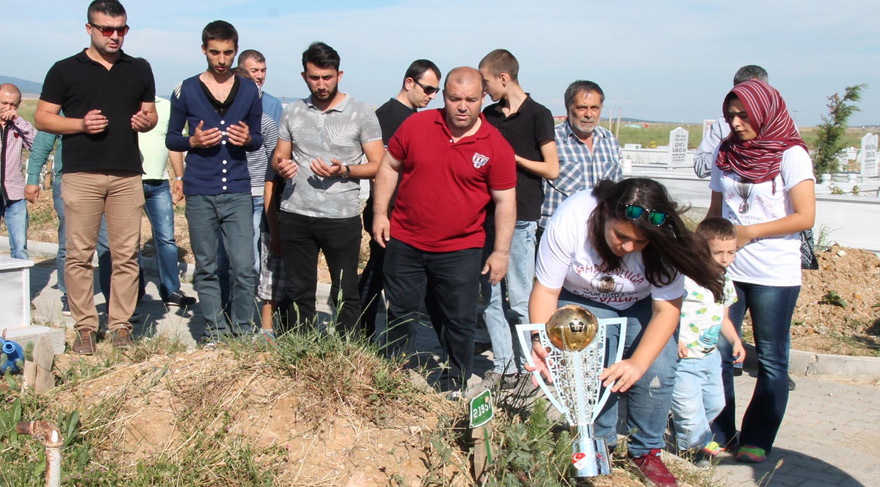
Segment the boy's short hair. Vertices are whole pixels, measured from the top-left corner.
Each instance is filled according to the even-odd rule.
[[[513,82],[518,82],[518,75],[519,65],[517,60],[512,53],[505,49],[496,49],[487,54],[479,63],[479,68],[488,68],[492,75],[497,78],[502,73],[507,73]]]
[[[695,233],[700,237],[707,241],[707,242],[714,239],[727,240],[736,238],[736,230],[733,224],[728,219],[717,217],[712,217],[704,219],[698,226]]]
[[[208,42],[212,40],[225,41],[232,40],[236,51],[238,48],[238,40],[239,40],[237,31],[232,24],[222,20],[215,20],[206,25],[202,32],[202,46],[207,47]]]

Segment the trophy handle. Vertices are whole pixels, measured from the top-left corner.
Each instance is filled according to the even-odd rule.
[[[606,327],[604,335],[606,347],[608,339],[607,327],[616,325],[619,326],[620,331],[618,335],[618,339],[617,348],[614,352],[613,360],[609,361],[610,364],[619,362],[622,358],[625,346],[627,325],[627,317],[621,318],[598,319],[599,326]],[[591,422],[595,422],[598,416],[601,412],[611,393],[611,388],[614,384],[613,382],[611,387],[606,387],[594,409]]]
[[[545,324],[516,324],[517,335],[524,355],[529,365],[534,368],[535,364],[532,358],[532,346],[530,336],[532,331],[538,331],[545,346],[546,335],[544,332]],[[562,403],[549,389],[539,371],[535,370],[532,374],[539,386],[553,406],[565,417],[569,411]],[[528,333],[529,339],[524,338]]]

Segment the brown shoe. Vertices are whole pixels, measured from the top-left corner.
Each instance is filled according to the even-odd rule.
[[[81,329],[76,331],[77,335],[72,346],[72,352],[83,355],[93,355],[95,352],[95,346],[96,336],[94,331]]]
[[[126,328],[121,328],[111,332],[111,343],[114,348],[118,348],[125,349],[133,347],[134,343],[131,337],[131,331]]]

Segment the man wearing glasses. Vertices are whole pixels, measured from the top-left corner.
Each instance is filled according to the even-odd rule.
[[[95,0],[89,5],[86,31],[90,37],[90,46],[76,55],[56,63],[47,74],[35,116],[35,124],[39,130],[63,136],[64,156],[62,187],[66,220],[67,256],[65,275],[69,302],[77,334],[73,346],[73,352],[90,355],[94,353],[98,316],[94,301],[92,261],[102,215],[106,218],[112,262],[111,292],[108,307],[108,326],[114,347],[125,348],[132,345],[130,320],[136,305],[138,290],[138,249],[141,215],[144,203],[137,133],[150,131],[157,123],[154,78],[149,64],[145,60],[122,53],[122,44],[129,29],[125,9],[117,0]]]
[[[383,144],[387,147],[388,143],[401,124],[410,116],[416,113],[418,109],[426,107],[435,97],[438,92],[441,73],[438,67],[430,60],[420,59],[412,62],[406,71],[400,92],[375,111],[382,131]],[[375,322],[379,304],[379,296],[384,287],[383,267],[384,263],[384,247],[380,246],[375,240],[371,239],[369,244],[370,248],[370,256],[359,281],[359,290],[364,310],[363,324],[368,336],[375,332]],[[364,229],[368,232],[372,232],[373,218],[373,197],[372,190],[363,212]]]
[[[555,127],[555,137],[559,161],[559,175],[554,179],[544,179],[544,198],[538,232],[538,242],[551,216],[558,206],[568,197],[581,190],[594,187],[600,180],[607,179],[617,182],[622,179],[621,149],[618,141],[611,132],[599,126],[600,118],[605,96],[599,85],[591,81],[580,80],[571,83],[564,93],[564,100],[567,112],[567,120]]]

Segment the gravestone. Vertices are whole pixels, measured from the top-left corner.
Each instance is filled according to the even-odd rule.
[[[688,146],[689,132],[681,127],[678,127],[670,132],[669,141],[669,162],[670,166],[685,165]]]
[[[878,144],[878,135],[868,133],[861,140],[861,153],[860,157],[861,167],[861,175],[864,177],[874,177],[878,176],[877,152]]]

